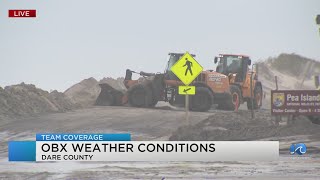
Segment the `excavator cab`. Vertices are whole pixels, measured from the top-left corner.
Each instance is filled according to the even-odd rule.
[[[182,53],[169,53],[168,56],[169,54],[169,59],[167,63],[167,65],[165,71],[165,79],[168,80],[177,80],[177,81],[179,80],[175,74],[171,71],[171,67],[185,54]],[[194,54],[190,54],[194,57],[196,56]]]
[[[215,71],[228,76],[231,75],[236,75],[235,82],[243,82],[245,79],[248,69],[251,64],[251,61],[248,56],[240,55],[234,55],[224,54],[220,54],[219,57],[215,57],[214,63],[218,63],[216,70]]]

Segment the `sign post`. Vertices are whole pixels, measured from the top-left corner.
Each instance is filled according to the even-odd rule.
[[[189,96],[187,93],[185,96],[185,105],[186,117],[186,121],[188,125],[190,124],[189,117]]]
[[[316,18],[316,24],[320,26],[320,15],[317,15]],[[319,36],[320,34],[320,27],[319,29]]]
[[[179,86],[179,90],[178,91],[180,95],[185,95],[185,105],[186,117],[186,121],[189,126],[189,99],[189,95],[195,95],[196,91],[195,86],[189,86],[198,75],[202,72],[203,68],[194,58],[194,57],[187,52],[171,67],[171,70],[182,82],[186,86]]]
[[[253,73],[251,73],[250,80],[250,91],[251,103],[250,101],[251,105],[251,119],[254,119],[254,107],[253,109],[254,105],[254,101],[253,90]]]

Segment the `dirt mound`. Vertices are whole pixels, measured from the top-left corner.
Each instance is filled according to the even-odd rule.
[[[13,116],[18,112],[20,111],[19,115],[20,114],[24,114],[24,109],[25,109],[22,104],[21,104],[17,98],[9,94],[10,93],[6,91],[2,88],[0,88],[0,118],[8,117],[12,117]]]
[[[271,58],[261,62],[258,62],[259,68],[259,79],[263,85],[263,90],[266,96],[265,97],[263,105],[264,108],[269,109],[270,107],[271,90],[276,89],[275,76],[277,76],[278,80],[278,89],[283,90],[294,90],[298,89],[307,90],[311,90],[315,89],[313,77],[315,75],[320,75],[320,62],[294,54],[281,54],[277,57]]]
[[[239,111],[238,113],[232,112],[218,112],[208,118],[193,126],[179,128],[176,132],[174,132],[170,138],[170,140],[198,140],[203,141],[210,140],[214,141],[223,140],[257,140],[267,138],[271,138],[276,141],[279,137],[299,135],[315,135],[320,133],[320,126],[312,124],[309,120],[304,117],[297,117],[294,123],[289,125],[281,126],[275,126],[273,123],[272,118],[269,111],[261,111],[255,113],[255,119],[251,120],[251,114],[247,111]]]
[[[87,78],[89,79],[85,79],[78,83],[72,86],[63,93],[70,98],[73,102],[78,104],[82,106],[83,107],[87,107],[94,104],[95,101],[100,91],[100,89],[98,85],[99,83],[96,79],[92,78]]]
[[[313,77],[315,75],[320,75],[320,62],[294,54],[280,54],[279,56],[274,58],[270,58],[265,61],[258,63],[259,67],[259,78],[264,82],[264,86],[268,89],[275,89],[275,84],[274,77],[277,76],[278,78],[278,83],[279,89],[315,89]]]
[[[111,78],[104,78],[99,81],[91,77],[92,78],[85,79],[78,83],[72,86],[63,93],[70,98],[74,103],[78,104],[82,107],[88,107],[94,105],[95,102],[101,90],[99,86],[100,83],[107,83],[114,88],[118,90],[124,91],[127,89],[126,88],[123,83],[124,78],[119,78],[115,79]]]
[[[36,114],[40,113],[55,112],[65,112],[65,111],[77,108],[77,106],[67,97],[62,93],[55,91],[50,93],[35,87],[34,85],[21,83],[22,84],[16,85],[8,86],[4,89],[0,88],[0,114],[2,117],[6,117],[23,116]]]
[[[99,83],[107,83],[115,89],[122,91],[126,91],[126,88],[123,83],[124,79],[125,78],[120,77],[120,78],[115,79],[108,77],[109,78],[104,78],[99,81]]]
[[[55,90],[51,92],[50,92],[48,96],[48,98],[50,101],[50,102],[54,104],[56,108],[60,111],[66,111],[78,108],[81,106],[77,104],[76,104],[68,97],[63,93],[59,92]]]
[[[307,79],[312,78],[313,72],[315,72],[319,73],[320,71],[320,62],[316,61],[312,59],[308,58],[295,54],[288,54],[282,53],[284,54],[281,54],[277,57],[268,59],[267,63],[271,65],[272,68],[277,70],[278,71],[297,77],[299,77],[303,71],[307,66],[311,66],[311,72],[307,72],[306,77],[307,75]]]
[[[102,80],[98,81],[95,79],[91,77],[91,78],[86,79],[74,85],[65,91],[64,94],[70,98],[74,103],[78,104],[83,107],[88,107],[94,105],[95,102],[101,90],[99,86],[100,83],[107,83],[117,90],[125,91],[126,89],[123,83],[124,78],[119,78],[115,79],[111,78],[103,78]]]

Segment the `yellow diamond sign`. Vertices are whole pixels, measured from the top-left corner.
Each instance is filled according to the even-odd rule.
[[[202,72],[203,68],[187,51],[171,68],[171,71],[186,85],[188,85]]]

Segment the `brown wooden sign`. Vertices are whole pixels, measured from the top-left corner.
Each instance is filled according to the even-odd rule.
[[[271,113],[274,115],[287,115],[291,114],[300,115],[320,115],[320,91],[318,90],[275,90],[271,91]]]

